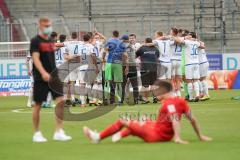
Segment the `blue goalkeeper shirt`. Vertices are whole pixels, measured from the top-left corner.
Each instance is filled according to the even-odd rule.
[[[110,38],[106,44],[105,48],[108,50],[109,54],[107,59],[107,63],[122,63],[122,56],[123,54],[126,50],[126,46],[120,39],[116,38]]]

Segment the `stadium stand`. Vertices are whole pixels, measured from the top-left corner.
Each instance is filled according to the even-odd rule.
[[[68,34],[72,31],[87,31],[95,27],[101,32],[107,36],[110,36],[110,31],[116,29],[123,33],[137,33],[139,39],[142,39],[147,36],[152,36],[155,31],[160,30],[167,33],[170,27],[175,26],[197,31],[201,37],[207,44],[208,52],[220,52],[224,51],[229,52],[239,52],[239,46],[238,41],[240,38],[240,15],[239,8],[240,0],[227,0],[223,7],[222,0],[167,0],[169,1],[159,0],[91,0],[91,6],[88,0],[20,0],[5,0],[12,19],[22,22],[22,26],[27,31],[24,39],[28,39],[37,33],[37,20],[39,16],[50,16],[54,23],[54,30],[60,33]],[[220,17],[223,12],[226,18],[225,27],[221,18]],[[89,23],[89,18],[91,18],[91,23]],[[226,47],[223,49],[224,43]],[[225,37],[224,39],[220,37]]]

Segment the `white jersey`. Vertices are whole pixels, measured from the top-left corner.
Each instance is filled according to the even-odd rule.
[[[161,62],[170,63],[171,59],[171,46],[174,45],[174,41],[170,40],[156,40],[155,39],[154,44],[157,44],[159,49],[160,53],[159,59]]]
[[[65,49],[65,53],[71,55],[78,55],[80,51],[81,50],[79,50],[81,46],[83,43],[82,41],[66,41],[68,42],[64,42],[64,46],[67,47]]]
[[[57,67],[58,67],[65,62],[64,56],[66,49],[66,47],[63,47],[59,48],[59,49],[55,51],[55,62]]]
[[[27,57],[27,64],[29,67],[29,71],[32,72],[33,66],[33,62],[32,58],[30,54],[28,54]]]
[[[171,54],[171,60],[174,60],[181,61],[182,57],[183,45],[179,44],[175,44],[171,47],[172,51],[171,49],[172,56]],[[180,36],[181,40],[185,39],[182,37],[181,37]]]
[[[199,48],[198,50],[199,54],[198,58],[199,56],[199,64],[202,64],[208,62],[207,56],[205,50],[206,49],[201,49]]]
[[[95,47],[91,44],[87,43],[88,44],[82,44],[79,49],[80,49],[78,54],[80,57],[80,65],[79,70],[82,71],[92,70],[96,68],[95,67],[92,60],[92,55],[94,54],[96,55],[94,48]]]
[[[188,65],[199,64],[198,49],[200,45],[200,42],[191,40],[184,40],[185,46],[186,46],[185,51],[185,65]]]
[[[136,52],[141,46],[141,44],[139,43],[135,43],[133,46]]]
[[[102,54],[101,50],[103,49],[103,43],[100,41],[96,41],[96,44],[94,46],[94,53],[95,53],[97,58],[100,59],[103,57]]]

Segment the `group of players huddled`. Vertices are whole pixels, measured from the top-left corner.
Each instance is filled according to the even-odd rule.
[[[50,18],[44,17],[39,19],[39,34],[32,38],[30,44],[30,53],[28,60],[29,75],[33,75],[33,98],[29,95],[29,107],[33,102],[32,115],[33,129],[34,133],[32,138],[33,142],[41,143],[49,141],[43,135],[40,129],[40,112],[43,102],[52,97],[56,104],[55,111],[55,131],[53,135],[53,141],[67,141],[72,140],[72,137],[66,134],[63,128],[64,112],[64,108],[73,105],[79,104],[84,108],[88,103],[103,107],[110,103],[120,105],[124,103],[136,104],[141,103],[150,103],[149,98],[152,93],[154,103],[161,102],[161,107],[158,113],[157,119],[152,119],[144,116],[136,121],[127,116],[121,117],[100,132],[97,132],[83,125],[83,132],[88,139],[94,143],[98,143],[104,139],[111,136],[113,142],[117,142],[123,138],[130,136],[136,136],[147,142],[164,142],[173,140],[177,143],[182,144],[188,144],[188,141],[183,140],[180,135],[181,129],[180,123],[183,115],[187,118],[199,139],[204,142],[213,140],[201,132],[197,119],[193,116],[190,108],[186,100],[180,98],[182,82],[188,83],[186,88],[189,101],[196,101],[209,99],[206,82],[206,77],[208,65],[203,42],[199,41],[195,33],[173,28],[171,30],[170,35],[165,35],[161,32],[156,32],[155,39],[146,38],[143,44],[136,43],[136,34],[124,35],[119,38],[119,31],[113,31],[112,36],[108,41],[102,34],[95,31],[84,34],[80,42],[77,32],[73,32],[71,36],[71,40],[66,40],[66,35],[60,35],[58,40],[57,34],[52,31],[52,24]],[[133,91],[133,99],[130,93],[130,87]]]
[[[150,103],[149,98],[152,91],[152,86],[157,79],[168,81],[172,83],[173,87],[173,95],[181,97],[181,90],[184,89],[185,97],[189,102],[197,102],[201,100],[208,100],[210,97],[208,91],[208,87],[206,79],[209,65],[206,55],[204,43],[199,40],[196,33],[181,29],[175,28],[171,28],[169,35],[165,34],[160,31],[156,31],[154,39],[146,38],[142,44],[137,42],[136,34],[132,34],[119,36],[119,31],[113,31],[111,38],[107,40],[105,36],[95,30],[84,34],[81,41],[78,32],[72,32],[71,39],[66,40],[66,35],[58,35],[54,31],[51,36],[52,40],[61,44],[55,53],[56,65],[58,68],[67,63],[69,74],[64,80],[68,87],[68,92],[64,95],[68,104],[75,106],[78,104],[85,108],[88,104],[97,106],[103,104],[116,104],[121,105],[123,102],[137,104],[141,103],[145,104]],[[77,95],[74,91],[76,86],[85,91],[83,94]],[[153,103],[157,103],[157,99],[152,93],[153,99]],[[133,99],[130,99],[130,90],[133,90]],[[49,105],[51,98],[50,95],[45,105]],[[29,97],[28,106],[31,106],[31,94]],[[32,63],[29,56],[28,64]]]

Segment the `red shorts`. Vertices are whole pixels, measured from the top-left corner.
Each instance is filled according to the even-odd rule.
[[[153,142],[166,141],[170,141],[165,139],[164,139],[161,133],[161,131],[157,130],[156,126],[156,122],[152,121],[148,121],[143,124],[140,123],[136,121],[132,121],[129,126],[128,128],[131,132],[132,135],[137,136],[141,138],[146,142]]]

